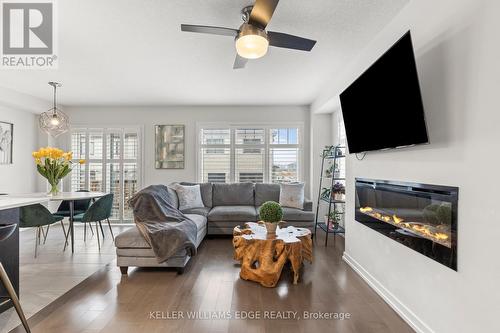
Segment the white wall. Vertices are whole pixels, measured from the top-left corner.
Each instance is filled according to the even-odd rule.
[[[257,123],[304,122],[304,169],[303,176],[305,180],[309,179],[309,108],[300,106],[284,106],[280,107],[272,106],[240,107],[236,106],[178,107],[69,107],[64,109],[70,117],[72,124],[83,125],[140,125],[144,127],[144,185],[167,183],[174,181],[196,181],[196,122],[242,122]],[[154,160],[154,126],[161,124],[184,124],[186,128],[186,154],[185,169],[175,170],[163,170],[155,169]],[[61,137],[61,140],[67,140],[67,137]]]
[[[369,153],[363,161],[358,161],[351,156],[348,160],[347,215],[347,241],[344,258],[379,290],[417,330],[424,332],[500,332],[500,292],[498,286],[500,279],[500,247],[499,194],[500,94],[500,46],[498,34],[500,30],[500,1],[456,0],[413,0],[378,36],[340,78],[325,90],[313,107],[317,109],[339,93],[411,27],[431,144],[409,149]],[[458,271],[454,271],[354,221],[354,177],[362,177],[430,183],[460,187],[458,221]]]
[[[14,124],[13,133],[13,164],[0,165],[0,193],[26,193],[36,191],[37,187],[36,172],[35,165],[31,153],[37,149],[38,136],[36,122],[36,116],[32,113],[2,106],[0,106],[0,121],[8,122]]]
[[[323,150],[325,146],[334,144],[333,139],[334,135],[332,132],[332,114],[317,114],[311,113],[311,134],[311,151],[310,166],[311,170],[310,177],[310,183],[312,184],[311,193],[311,197],[314,203],[314,210],[315,212],[319,189],[319,184],[322,159],[321,156]]]

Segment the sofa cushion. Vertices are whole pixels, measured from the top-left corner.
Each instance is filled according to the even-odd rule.
[[[168,193],[170,196],[172,200],[173,205],[177,208],[179,207],[179,202],[177,194],[175,190],[169,185],[167,188]]]
[[[315,217],[315,214],[311,211],[306,211],[295,208],[283,207],[283,221],[287,222],[288,221],[302,221],[309,222],[314,221]],[[258,207],[257,211],[258,215],[260,212],[260,208],[262,207]]]
[[[200,189],[203,202],[205,207],[209,207],[210,208],[213,206],[212,201],[212,183],[201,183],[183,182],[178,183],[181,185],[195,185],[199,184],[200,185]]]
[[[254,185],[251,183],[235,183],[231,184],[221,183],[213,184],[213,206],[226,206],[230,205],[253,206],[254,204]]]
[[[190,219],[195,222],[198,231],[206,227],[207,222],[207,218],[204,216],[197,214],[186,214],[186,216]]]
[[[150,247],[146,240],[144,238],[135,225],[121,233],[115,237],[115,246],[118,248],[144,248],[149,249]]]
[[[204,207],[199,207],[197,208],[193,208],[189,209],[181,210],[182,213],[187,214],[192,214],[201,215],[205,217],[207,217],[211,209],[212,208]]]
[[[115,237],[115,246],[118,248],[136,248],[149,249],[150,247],[146,240],[139,231],[135,225],[121,233]],[[204,216],[196,214],[185,214],[190,219],[196,224],[198,232],[206,227],[207,222],[207,218]],[[177,223],[176,221],[171,223]]]
[[[208,221],[220,221],[243,222],[253,222],[257,221],[257,214],[256,210],[254,206],[246,206],[238,205],[240,206],[233,205],[235,206],[219,206],[213,207],[208,216]]]
[[[179,210],[186,210],[188,209],[204,207],[204,203],[203,203],[200,189],[200,185],[196,184],[197,185],[184,185],[176,184],[174,188],[177,194],[179,202]]]
[[[286,221],[314,221],[315,217],[314,213],[310,211],[306,211],[299,209],[295,208],[283,207],[283,220]]]
[[[290,184],[280,184],[280,192],[279,203],[284,207],[303,209],[304,201],[304,183],[294,183]]]
[[[274,184],[256,183],[255,186],[255,206],[259,207],[264,203],[268,201],[272,201],[279,202],[280,194],[280,184]]]

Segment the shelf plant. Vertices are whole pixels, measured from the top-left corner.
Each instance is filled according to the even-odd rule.
[[[322,188],[321,195],[322,198],[328,200],[330,198],[331,192],[330,188]]]
[[[340,223],[341,222],[342,214],[341,212],[330,212],[330,214],[329,215],[325,215],[325,223],[328,227],[329,230],[332,230],[336,228]]]
[[[334,200],[344,200],[345,194],[345,188],[344,184],[337,182],[333,185],[332,190],[332,196]]]

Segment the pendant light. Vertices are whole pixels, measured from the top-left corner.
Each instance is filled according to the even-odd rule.
[[[48,82],[49,85],[53,87],[54,91],[53,98],[53,107],[47,111],[41,114],[39,118],[39,125],[42,130],[54,138],[68,131],[69,129],[69,120],[68,116],[57,107],[56,102],[56,94],[57,88],[62,86],[62,84],[55,82]]]

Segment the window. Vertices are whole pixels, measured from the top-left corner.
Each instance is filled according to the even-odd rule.
[[[225,183],[227,174],[225,173],[208,173],[207,180],[211,183]]]
[[[263,183],[264,177],[263,173],[241,173],[240,171],[239,176],[239,182],[246,182],[259,183]]]
[[[274,126],[201,126],[198,130],[199,136],[198,140],[200,144],[199,153],[198,174],[201,182],[244,182],[261,183],[265,182],[282,183],[300,181],[301,153],[302,151],[299,126],[282,127]]]
[[[72,191],[84,190],[110,192],[114,194],[111,220],[117,221],[131,220],[133,216],[130,207],[125,203],[138,191],[140,184],[140,130],[136,128],[73,128],[71,132],[71,149],[73,153],[74,162],[84,158],[88,163],[81,165],[75,162],[71,177],[70,187]]]

